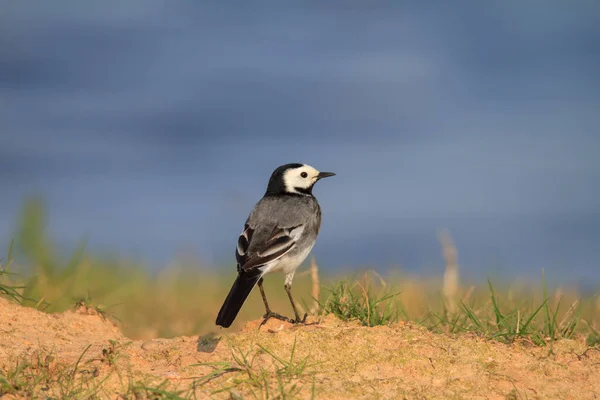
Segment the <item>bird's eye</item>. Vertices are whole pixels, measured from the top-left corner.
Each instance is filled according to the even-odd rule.
[[[307,172],[303,172],[300,174],[302,178],[307,178],[308,175]]]

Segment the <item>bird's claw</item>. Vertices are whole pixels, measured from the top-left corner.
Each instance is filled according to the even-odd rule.
[[[263,315],[263,320],[261,323],[258,328],[262,327],[270,318],[274,318],[279,320],[293,324],[304,324],[306,323],[306,319],[308,314],[306,312],[302,319],[299,318],[299,315],[296,319],[292,319],[273,312],[269,311]]]
[[[298,315],[296,318],[292,323],[299,324],[304,324],[306,323],[306,319],[308,314],[306,312],[301,320]]]
[[[263,316],[263,320],[259,326],[259,328],[266,323],[269,319],[273,318],[278,319],[285,322],[294,323],[293,320],[274,312],[269,311]]]

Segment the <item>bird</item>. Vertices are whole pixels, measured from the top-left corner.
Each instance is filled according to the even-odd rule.
[[[265,309],[263,320],[259,327],[272,318],[296,324],[305,323],[307,314],[300,318],[291,293],[291,287],[295,272],[312,250],[320,230],[321,222],[321,207],[312,192],[316,182],[324,178],[337,175],[331,172],[320,172],[308,164],[290,163],[278,167],[272,172],[264,195],[256,204],[246,220],[242,231],[238,238],[235,254],[238,274],[216,318],[216,325],[226,328],[230,327],[253,288],[258,284]],[[292,319],[271,311],[263,287],[263,277],[270,272],[281,272],[285,274],[284,287],[295,315]]]

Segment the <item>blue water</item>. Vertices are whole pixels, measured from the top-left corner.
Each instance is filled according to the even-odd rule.
[[[600,282],[598,252],[600,241],[600,52],[600,3],[526,2],[510,0],[494,4],[401,2],[394,6],[368,2],[333,2],[301,8],[282,3],[224,6],[214,4],[152,1],[53,2],[7,1],[0,8],[0,241],[9,244],[23,198],[42,194],[50,211],[49,232],[58,245],[69,250],[87,233],[91,250],[117,252],[160,267],[183,251],[192,252],[207,264],[232,264],[234,244],[249,210],[263,193],[271,170],[282,163],[303,162],[339,175],[318,185],[315,192],[323,207],[324,223],[314,254],[326,268],[368,266],[401,268],[423,274],[441,270],[443,263],[436,230],[448,227],[458,247],[461,266],[469,275],[539,276],[542,267],[550,277],[576,282]]]

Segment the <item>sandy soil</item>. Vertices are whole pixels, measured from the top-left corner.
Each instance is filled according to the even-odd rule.
[[[258,330],[258,321],[249,322],[241,332],[231,333],[215,329],[215,335],[202,337],[183,337],[145,341],[131,341],[124,337],[117,326],[91,310],[83,308],[60,314],[48,314],[14,304],[0,298],[0,375],[6,376],[20,361],[33,363],[30,370],[48,377],[32,389],[23,383],[5,391],[5,398],[18,398],[30,395],[60,397],[77,388],[79,394],[74,397],[89,398],[91,394],[99,398],[147,398],[150,393],[139,388],[161,385],[164,390],[188,389],[195,383],[196,398],[267,398],[275,398],[282,391],[296,398],[360,399],[519,399],[600,399],[600,349],[586,349],[584,342],[565,340],[556,343],[552,349],[535,347],[525,343],[508,345],[486,341],[469,335],[450,336],[433,334],[416,325],[399,323],[391,326],[368,328],[326,317],[307,326],[293,326],[273,320]],[[250,366],[240,368],[238,350],[247,355]],[[296,341],[292,365],[285,368],[284,364],[288,361]],[[73,380],[68,388],[63,387],[66,376]],[[193,366],[199,363],[216,363],[211,365]],[[192,393],[183,391],[180,396],[188,396]],[[230,389],[214,394],[220,388]],[[272,355],[282,358],[279,363]]]

